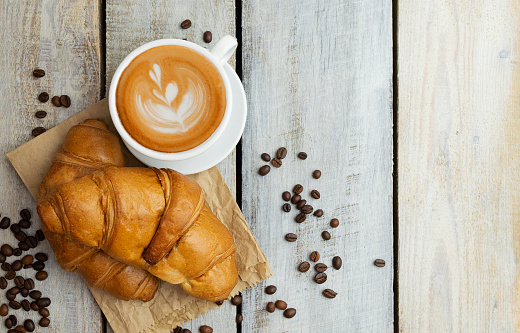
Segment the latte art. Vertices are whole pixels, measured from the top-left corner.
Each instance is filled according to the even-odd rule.
[[[151,149],[164,152],[178,152],[187,150],[197,146],[209,138],[221,122],[226,108],[225,91],[222,79],[218,71],[212,63],[197,52],[183,46],[160,46],[149,50],[136,57],[124,71],[119,82],[116,94],[116,105],[122,124],[130,135],[142,145]]]

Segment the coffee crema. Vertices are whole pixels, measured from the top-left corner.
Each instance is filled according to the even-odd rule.
[[[203,55],[187,47],[175,45],[166,45],[152,48],[135,57],[121,74],[116,91],[116,106],[119,117],[126,131],[140,144],[155,151],[171,153],[185,151],[198,146],[208,139],[220,125],[226,109],[226,98],[224,82],[217,68]]]

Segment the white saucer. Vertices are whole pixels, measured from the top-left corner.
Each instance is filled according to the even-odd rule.
[[[204,171],[216,165],[229,155],[238,143],[242,135],[245,125],[247,114],[247,103],[244,89],[238,76],[229,64],[224,64],[224,69],[228,75],[232,90],[233,102],[230,119],[225,130],[217,141],[210,148],[199,155],[189,159],[178,161],[161,161],[152,159],[138,152],[125,143],[127,147],[134,156],[146,165],[159,168],[167,168],[175,170],[184,174],[192,174]]]

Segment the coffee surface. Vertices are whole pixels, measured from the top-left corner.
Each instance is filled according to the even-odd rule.
[[[121,122],[128,133],[140,144],[155,151],[172,153],[186,151],[199,145],[209,138],[220,124],[225,113],[226,101],[224,82],[216,67],[206,58],[198,52],[183,46],[169,45],[155,47],[135,57],[121,75],[116,91],[116,106]]]

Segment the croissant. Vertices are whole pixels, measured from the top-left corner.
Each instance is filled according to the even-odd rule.
[[[213,301],[226,299],[238,281],[234,252],[234,240],[228,229],[211,212],[206,205],[201,188],[196,182],[172,170],[149,168],[123,168],[120,149],[114,150],[113,138],[104,125],[92,120],[71,129],[61,151],[57,156],[40,188],[38,212],[42,222],[42,229],[49,240],[61,266],[67,270],[78,271],[89,284],[102,288],[120,298],[150,300],[157,289],[157,277],[170,283],[177,284],[191,296]],[[86,129],[92,132],[92,128],[97,130],[86,135]]]

